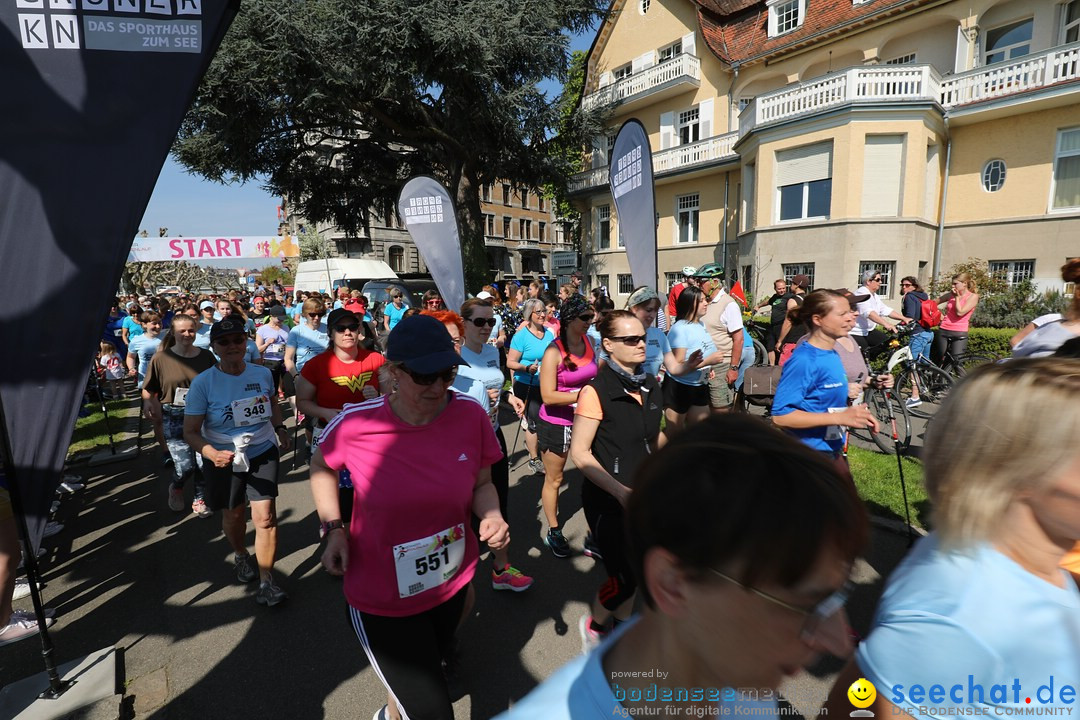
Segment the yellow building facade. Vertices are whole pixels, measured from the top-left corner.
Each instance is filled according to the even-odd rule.
[[[972,256],[987,260],[1013,283],[1032,278],[1042,288],[1062,288],[1059,270],[1068,258],[1080,256],[1080,1],[836,0],[614,0],[590,51],[583,107],[609,109],[608,135],[593,142],[584,171],[570,179],[570,195],[583,213],[585,263],[591,285],[606,285],[618,305],[632,289],[629,266],[619,244],[618,221],[607,183],[607,160],[617,129],[629,118],[637,118],[649,132],[655,180],[660,287],[666,291],[683,266],[719,261],[755,295],[767,295],[775,278],[807,273],[816,287],[854,287],[862,271],[872,269],[888,277],[881,294],[897,300],[900,278],[911,274],[923,281]]]

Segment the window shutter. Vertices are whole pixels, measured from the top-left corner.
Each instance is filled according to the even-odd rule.
[[[632,60],[631,68],[633,73],[637,73],[654,65],[655,63],[655,55],[654,51],[649,51]]]
[[[777,187],[812,181],[827,179],[831,177],[831,155],[832,145],[830,141],[776,152],[777,171],[776,178]]]
[[[661,142],[661,149],[667,149],[673,147],[674,143],[674,111],[660,114]]]
[[[862,217],[895,217],[899,215],[899,208],[903,162],[904,135],[884,135],[882,136],[866,136],[864,154]]]
[[[925,207],[924,216],[928,219],[937,220],[938,216],[939,182],[940,169],[939,148],[937,144],[927,147],[925,198]]]
[[[954,72],[958,73],[967,70],[968,57],[970,45],[968,37],[963,27],[957,26],[957,34],[955,55],[954,68]]]
[[[610,70],[601,74],[599,82],[598,87],[601,88],[611,85],[614,81],[614,77]]]
[[[714,99],[710,98],[702,101],[699,105],[700,140],[704,140],[713,136],[712,127]]]
[[[592,153],[592,168],[598,168],[607,165],[606,152],[606,137],[600,137],[593,140]]]
[[[682,52],[691,55],[696,55],[695,32],[690,32],[682,37],[681,43],[682,47]]]

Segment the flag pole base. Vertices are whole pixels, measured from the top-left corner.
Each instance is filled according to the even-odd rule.
[[[122,652],[113,647],[108,647],[58,667],[62,689],[55,694],[50,687],[49,678],[45,672],[11,683],[0,690],[0,716],[17,720],[50,720],[64,717],[94,705],[91,713],[82,712],[78,717],[95,718],[117,718],[121,704],[124,684]]]

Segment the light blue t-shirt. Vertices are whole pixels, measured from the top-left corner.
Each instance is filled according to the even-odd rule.
[[[210,350],[211,346],[209,334],[212,326],[201,322],[196,329],[196,337],[193,343],[194,346],[204,349]]]
[[[594,351],[598,355],[597,360],[603,359],[606,360],[606,356],[601,354],[603,353],[601,339],[602,339],[596,325],[590,325],[586,332],[586,336],[590,342]]]
[[[245,362],[258,364],[261,359],[261,355],[258,349],[257,345],[253,339],[248,338],[246,344],[245,356],[244,358]]]
[[[679,320],[670,328],[667,337],[671,349],[686,348],[684,360],[699,349],[705,358],[715,353],[717,349],[710,335],[702,323]],[[689,372],[683,375],[668,374],[673,380],[685,385],[700,386],[705,384],[707,366]]]
[[[129,334],[129,341],[135,337],[144,333],[144,329],[138,322],[135,317],[129,315],[123,319],[121,327],[127,329]]]
[[[835,351],[819,349],[808,342],[798,344],[783,368],[773,401],[772,416],[782,416],[798,410],[814,413],[838,412],[848,407],[848,390],[847,377],[839,356]],[[814,450],[833,453],[840,452],[844,444],[842,428],[831,426],[788,430]]]
[[[329,341],[326,323],[322,322],[317,329],[313,329],[304,322],[290,330],[286,346],[296,349],[295,362],[297,371],[301,370],[308,360],[327,349],[329,345]]]
[[[468,367],[459,365],[458,378],[462,377],[462,371],[467,369],[467,376],[481,383],[485,391],[492,390],[501,391],[504,385],[505,380],[500,364],[500,357],[498,349],[493,346],[486,344],[482,346],[480,354],[473,353],[468,347],[461,347],[461,357],[468,363]],[[493,425],[497,425],[497,414],[498,402],[490,403],[490,396],[485,393],[484,406],[492,417]]]
[[[544,352],[554,339],[554,335],[549,328],[545,328],[543,338],[537,338],[530,329],[524,328],[514,334],[510,348],[521,352],[520,365],[528,366],[534,363],[540,363]],[[514,372],[514,381],[533,386],[539,386],[539,367],[534,375],[520,370]]]
[[[212,431],[231,436],[235,436],[258,429],[259,426],[236,426],[233,421],[232,402],[262,395],[272,399],[275,392],[272,374],[268,368],[248,363],[241,375],[233,375],[223,372],[216,366],[199,374],[192,382],[186,398],[185,415],[204,416],[204,425]],[[271,441],[249,446],[248,457],[253,457],[264,452],[274,445]],[[233,450],[233,445],[212,443],[215,448],[221,450]],[[273,422],[268,416],[264,422]]]
[[[388,319],[388,326],[391,331],[401,319],[409,308],[403,304],[399,310],[392,302],[385,305],[383,309],[384,314]]]
[[[660,700],[668,692],[672,697],[683,688],[665,686],[663,680],[632,679],[624,683],[607,677],[602,664],[602,658],[628,629],[638,621],[636,617],[615,630],[593,651],[568,663],[506,712],[498,716],[495,720],[579,720],[598,718],[661,717],[665,715],[664,704]],[[737,699],[737,693],[732,688],[692,688],[701,694],[700,700],[714,703],[716,712],[708,717],[732,717],[741,716],[775,720],[779,717],[775,699]],[[630,714],[621,703],[631,689],[631,685],[638,690],[656,691],[657,701],[650,703],[657,712],[649,715]],[[685,701],[669,700],[673,706],[686,705]]]
[[[1080,678],[1080,594],[1068,573],[1062,570],[1063,589],[1034,575],[986,542],[966,550],[942,551],[935,532],[922,539],[891,575],[878,605],[870,634],[858,647],[856,658],[864,676],[874,684],[878,694],[915,718],[946,717],[943,708],[982,708],[987,717],[1034,714],[1050,707],[1075,709],[1078,697],[1074,692],[1070,702],[1060,702],[1065,684],[1075,689]],[[1053,677],[1052,701],[1048,691]],[[992,686],[1004,686],[992,694]]]
[[[492,330],[491,336],[490,336],[492,340],[496,340],[503,327],[503,323],[502,318],[497,312],[493,316],[495,323]]]
[[[666,355],[671,349],[667,335],[660,329],[656,327],[648,327],[646,331],[646,358],[642,366],[645,372],[654,376],[658,375]],[[596,350],[597,354],[597,359],[607,361],[608,357],[601,342],[597,340]]]
[[[144,333],[131,338],[131,341],[128,347],[129,354],[135,355],[138,359],[137,374],[138,381],[140,388],[144,378],[146,371],[153,356],[157,351],[161,343],[161,333],[152,338]]]
[[[484,382],[477,375],[474,368],[467,365],[460,365],[458,369],[455,379],[452,385],[452,389],[475,400],[487,411],[491,405]]]

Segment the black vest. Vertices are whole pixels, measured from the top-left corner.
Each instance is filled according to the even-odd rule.
[[[659,433],[663,408],[660,387],[655,377],[649,374],[641,390],[642,404],[628,394],[614,370],[605,365],[590,383],[598,395],[603,415],[590,449],[601,466],[618,481],[629,487],[633,486],[634,475],[641,464],[649,454],[649,443],[654,443]],[[587,479],[582,486],[583,506],[620,510],[621,506],[616,499]]]

